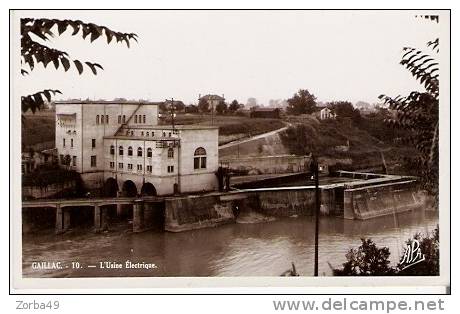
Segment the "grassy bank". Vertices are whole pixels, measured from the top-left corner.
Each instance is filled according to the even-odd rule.
[[[251,118],[243,116],[217,115],[213,117],[208,114],[178,114],[175,119],[175,124],[188,124],[211,125],[215,125],[219,127],[219,135],[223,136],[242,135],[239,137],[244,137],[256,135],[272,131],[283,127],[285,125],[281,120],[277,119]],[[161,122],[161,124],[170,124],[172,119],[166,119]]]
[[[34,114],[30,113],[25,113],[22,123],[22,143],[23,147],[53,141],[55,140],[55,111],[39,111]]]
[[[283,144],[288,149],[290,153],[302,155],[312,152],[317,156],[326,158],[329,160],[351,160],[352,164],[348,166],[352,169],[362,169],[378,167],[382,165],[384,159],[390,171],[404,174],[404,159],[411,156],[415,153],[415,149],[406,145],[402,145],[398,142],[398,138],[382,138],[378,139],[369,132],[369,124],[362,128],[347,120],[328,120],[320,121],[315,118],[308,116],[303,117],[292,117],[289,121],[295,125],[281,134],[280,134]]]

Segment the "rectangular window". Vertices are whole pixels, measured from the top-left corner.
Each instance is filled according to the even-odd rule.
[[[121,115],[118,115],[118,124],[121,124]]]
[[[119,169],[123,169],[123,163],[118,163],[118,167]]]
[[[174,171],[174,166],[168,166],[167,171],[169,173],[173,173]]]
[[[137,123],[137,115],[135,115],[135,121],[133,122]]]
[[[138,164],[137,166],[137,170],[140,171],[142,171],[142,165]]]
[[[146,115],[143,115],[143,122],[145,125],[146,121]]]
[[[109,117],[110,116],[106,115],[106,122],[105,120],[106,124],[109,124]]]
[[[128,170],[132,170],[133,169],[133,165],[132,164],[128,164]]]
[[[152,173],[152,166],[151,165],[147,165],[146,169],[147,167],[147,172]]]
[[[70,143],[72,149],[73,147],[73,139],[71,139],[71,145]]]
[[[200,157],[194,157],[194,169],[199,169],[200,167]]]
[[[63,147],[66,147],[66,141],[64,137],[63,140]]]
[[[91,167],[96,167],[97,165],[96,160],[96,156],[94,155],[92,156],[91,157]]]
[[[122,122],[125,123],[126,123],[126,117],[124,114],[122,117]]]
[[[92,139],[92,148],[95,148],[96,146],[96,139]]]
[[[77,158],[76,156],[72,156],[72,166],[76,167],[74,166],[76,166]]]
[[[115,163],[114,162],[110,162],[110,167],[112,170],[115,166]]]
[[[206,157],[201,157],[201,166],[202,170],[204,168],[206,168],[206,160],[207,162]]]
[[[64,155],[62,154],[61,153],[59,157],[61,158],[59,158],[60,162],[60,164],[64,164]]]

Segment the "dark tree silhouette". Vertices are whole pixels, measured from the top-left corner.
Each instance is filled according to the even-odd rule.
[[[202,112],[209,112],[210,110],[208,101],[204,98],[202,98],[199,100],[198,107],[199,111]]]
[[[233,100],[229,106],[229,111],[234,112],[238,110],[241,106],[238,102],[237,100]]]
[[[227,105],[224,101],[220,101],[216,106],[216,110],[218,114],[224,114],[227,110],[228,109]]]
[[[307,90],[300,89],[293,97],[287,100],[288,104],[287,109],[288,114],[309,114],[313,113],[316,109],[316,97]]]
[[[346,254],[347,262],[343,263],[343,267],[340,269],[333,269],[334,276],[376,276],[391,275],[395,274],[396,270],[390,266],[389,256],[391,255],[388,247],[379,248],[372,240],[362,238],[361,241],[362,242],[361,246],[356,249],[352,249]]]
[[[51,48],[33,38],[37,37],[43,41],[47,42],[56,35],[60,35],[70,28],[73,36],[81,34],[84,40],[89,36],[91,42],[105,35],[108,45],[113,40],[117,42],[125,42],[130,48],[130,40],[137,41],[137,35],[133,33],[124,33],[114,31],[104,26],[99,26],[92,23],[85,23],[79,20],[38,19],[30,18],[21,18],[21,74],[25,75],[34,69],[37,64],[42,63],[45,68],[51,63],[54,65],[55,69],[62,68],[67,72],[73,63],[79,74],[82,74],[85,64],[91,70],[94,75],[97,75],[97,69],[104,70],[100,64],[87,61],[83,62],[79,60],[71,58],[67,52]],[[48,89],[21,97],[21,108],[23,112],[30,110],[33,112],[42,108],[45,100],[51,101],[51,97],[57,93],[61,94],[61,91],[53,89]],[[24,68],[27,64],[28,69]]]

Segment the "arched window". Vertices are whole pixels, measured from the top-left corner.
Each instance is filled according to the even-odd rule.
[[[194,169],[205,169],[207,160],[206,159],[206,151],[204,148],[200,147],[196,149],[194,153]]]
[[[133,154],[133,150],[131,146],[129,146],[128,149],[128,156],[132,156]]]
[[[147,151],[147,157],[152,157],[152,148],[148,148]]]
[[[141,131],[141,136],[144,136],[144,131]]]
[[[99,124],[99,115],[96,115],[96,124]]]
[[[143,152],[141,147],[138,147],[137,151],[137,155],[138,157],[142,157],[142,152]]]
[[[135,115],[135,119],[134,123],[137,123],[137,115]]]
[[[115,149],[114,145],[111,145],[110,148],[110,154],[113,155],[115,154]]]
[[[119,155],[122,156],[123,154],[123,146],[119,146]]]
[[[146,115],[143,115],[143,122],[145,125],[146,121]]]
[[[169,148],[168,151],[168,158],[174,158],[174,149],[173,148]]]
[[[146,136],[148,137],[149,136],[149,132],[146,132]]]

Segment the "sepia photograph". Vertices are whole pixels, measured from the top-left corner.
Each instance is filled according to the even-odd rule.
[[[314,285],[328,278],[348,286],[361,285],[363,277],[411,286],[449,286],[450,266],[450,10],[10,10],[10,118],[15,172],[10,179],[13,196],[11,208],[12,247],[17,263],[10,265],[17,283],[31,279],[35,288],[48,286],[45,280],[53,277],[55,288],[68,279],[136,278],[154,280],[161,285],[165,277],[201,282],[207,278],[230,278],[242,287],[250,278],[284,278],[286,285]]]

